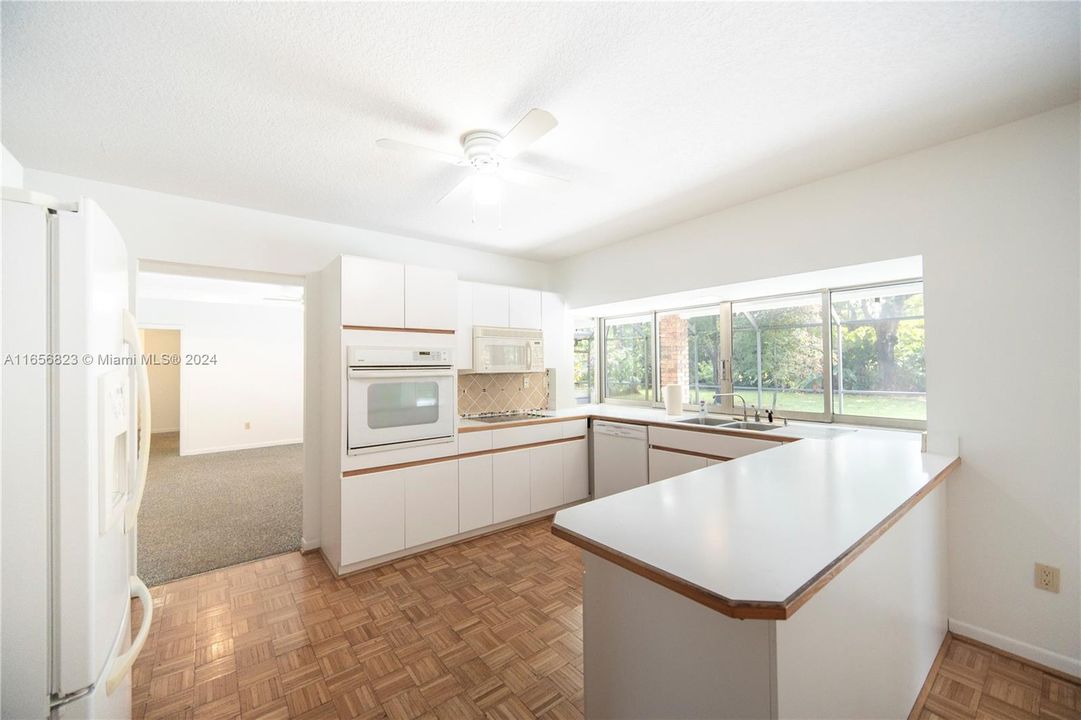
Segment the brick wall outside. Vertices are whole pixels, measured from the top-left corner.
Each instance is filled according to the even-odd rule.
[[[680,384],[684,386],[683,402],[687,403],[689,398],[687,387],[689,380],[689,366],[687,322],[676,314],[671,314],[660,317],[658,325],[660,356],[660,384],[662,388],[667,385]]]

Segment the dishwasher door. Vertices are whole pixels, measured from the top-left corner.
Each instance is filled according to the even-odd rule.
[[[594,474],[594,499],[600,498],[647,484],[648,480],[648,447],[647,428],[643,426],[603,421],[593,421]]]

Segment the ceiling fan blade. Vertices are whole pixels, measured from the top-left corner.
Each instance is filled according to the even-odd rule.
[[[436,202],[437,205],[443,205],[451,203],[461,198],[468,196],[470,190],[472,185],[472,175],[467,175],[463,180],[456,185]]]
[[[510,182],[528,187],[546,189],[559,189],[567,186],[569,179],[544,173],[514,165],[502,165],[500,169],[500,175]]]
[[[557,126],[558,122],[552,114],[539,108],[533,108],[514,126],[501,141],[495,151],[501,156],[508,159],[514,157],[528,146]]]
[[[445,152],[388,138],[376,139],[376,145],[384,149],[400,152],[414,154],[458,166],[464,166],[468,163],[463,156]]]

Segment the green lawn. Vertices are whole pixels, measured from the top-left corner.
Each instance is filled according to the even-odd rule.
[[[926,401],[924,397],[883,395],[855,395],[845,394],[843,414],[848,415],[922,420],[926,420]],[[823,395],[819,393],[795,392],[777,393],[776,412],[782,415],[786,411],[793,412],[823,412]],[[626,393],[607,396],[612,399],[629,400],[644,402],[650,400],[652,395],[651,391],[642,389],[635,393]],[[748,407],[753,404],[759,405],[756,390],[740,390],[739,392],[747,402]],[[760,407],[771,408],[773,401],[773,391],[764,390]],[[834,397],[834,413],[841,413],[838,398]],[[703,392],[702,397],[708,401],[713,397],[711,392]],[[741,409],[741,405],[737,399],[735,403],[737,409]]]

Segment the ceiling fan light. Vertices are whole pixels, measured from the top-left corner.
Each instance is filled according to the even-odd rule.
[[[500,181],[494,174],[486,173],[479,173],[474,177],[472,189],[474,202],[479,205],[496,205],[500,202],[502,194],[502,189]]]

